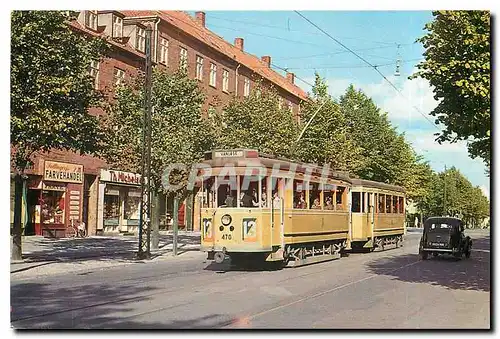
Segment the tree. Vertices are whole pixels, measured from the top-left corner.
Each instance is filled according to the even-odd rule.
[[[166,70],[154,69],[152,76],[152,104],[151,175],[151,187],[155,192],[173,193],[183,196],[187,193],[188,176],[192,165],[203,159],[204,151],[211,149],[214,145],[206,122],[201,114],[201,106],[204,100],[204,96],[199,88],[196,80],[189,79],[183,70],[170,75]],[[115,101],[108,106],[108,113],[103,121],[104,128],[107,132],[106,147],[102,154],[109,164],[117,169],[135,172],[141,172],[142,141],[144,102],[144,78],[138,78],[129,83],[116,89]],[[186,169],[175,169],[170,172],[170,184],[177,186],[170,189],[165,188],[162,183],[162,177],[166,168],[174,164],[184,164]]]
[[[435,11],[433,21],[424,26],[429,31],[426,35],[418,39],[426,49],[424,55],[426,59],[417,66],[419,70],[409,78],[421,77],[428,80],[434,88],[434,98],[440,101],[437,107],[430,113],[437,118],[435,122],[444,124],[445,128],[438,138],[438,142],[464,140],[469,141],[468,146],[469,153],[472,158],[481,157],[489,169],[490,163],[491,131],[490,102],[490,13],[486,11]]]
[[[301,132],[311,120],[310,124],[305,130],[296,148],[295,156],[303,161],[321,165],[327,163],[333,168],[353,173],[360,165],[360,158],[361,148],[355,144],[355,140],[350,132],[350,119],[341,110],[339,106],[328,93],[328,87],[325,81],[316,72],[315,77],[315,83],[312,89],[312,100],[304,103],[301,112],[301,123],[299,125]]]
[[[25,170],[30,163],[35,152],[48,151],[52,149],[71,150],[83,154],[97,152],[102,136],[97,118],[88,114],[88,108],[98,106],[103,98],[95,89],[93,80],[88,73],[88,68],[92,60],[99,60],[107,50],[107,43],[101,39],[84,37],[73,32],[67,23],[74,18],[69,12],[55,11],[12,11],[11,23],[11,162],[16,172],[16,188],[15,219],[13,233],[12,259],[16,260],[21,259],[21,244],[20,197]]]
[[[218,132],[216,146],[222,148],[254,148],[262,152],[291,159],[293,143],[297,137],[298,128],[294,115],[283,104],[280,108],[278,95],[275,90],[258,84],[248,97],[242,99],[234,98],[224,107],[223,111],[218,112],[214,110],[212,120],[212,126]]]

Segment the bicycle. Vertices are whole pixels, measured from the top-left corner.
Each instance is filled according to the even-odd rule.
[[[85,227],[85,223],[77,221],[78,226],[75,226],[74,221],[74,219],[71,220],[71,225],[67,227],[66,232],[66,237],[70,238],[74,238],[77,237],[83,238],[87,237],[87,232]]]

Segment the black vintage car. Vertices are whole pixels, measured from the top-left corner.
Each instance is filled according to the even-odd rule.
[[[471,256],[472,241],[470,237],[464,235],[464,225],[461,219],[450,217],[432,217],[427,219],[424,223],[423,235],[420,241],[419,253],[421,260],[426,260],[429,254],[436,256],[440,254],[450,254],[460,259],[463,255],[467,258]]]

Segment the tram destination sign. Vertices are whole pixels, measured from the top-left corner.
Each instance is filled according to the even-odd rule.
[[[216,151],[214,155],[215,158],[226,158],[239,157],[243,157],[244,155],[243,151],[241,150],[237,150],[239,151]]]
[[[78,183],[83,183],[83,165],[81,165],[66,163],[50,161],[44,161],[44,180],[47,181],[63,182]]]

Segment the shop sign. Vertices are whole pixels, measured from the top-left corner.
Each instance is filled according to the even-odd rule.
[[[64,191],[66,190],[66,186],[62,184],[57,184],[45,183],[46,182],[42,183],[42,188],[43,190],[54,191]]]
[[[44,161],[44,180],[51,181],[64,182],[83,183],[83,165],[79,165],[75,164],[65,163],[50,161]]]
[[[127,172],[112,170],[106,170],[102,169],[100,179],[101,181],[105,181],[117,183],[136,185],[141,185],[141,175],[135,173]]]

